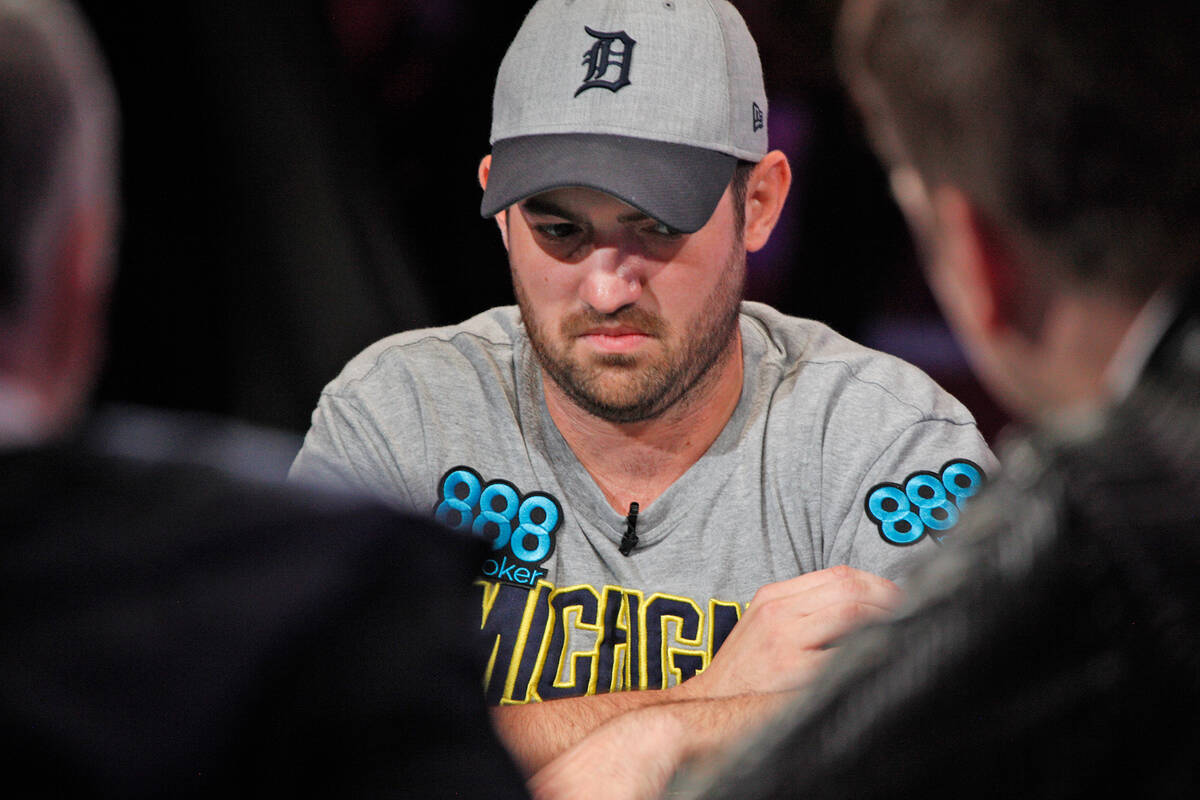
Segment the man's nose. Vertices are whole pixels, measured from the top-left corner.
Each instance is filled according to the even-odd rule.
[[[602,247],[596,249],[585,262],[586,271],[582,278],[579,290],[580,299],[591,308],[601,313],[612,314],[624,307],[636,303],[642,293],[645,276],[643,260],[627,249],[620,247]]]

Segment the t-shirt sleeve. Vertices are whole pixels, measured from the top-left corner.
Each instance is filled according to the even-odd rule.
[[[311,484],[371,494],[394,506],[412,509],[413,501],[386,438],[370,418],[351,400],[326,392],[321,396],[302,446],[289,471],[289,480],[304,484]]]
[[[831,477],[841,482],[841,487],[827,486],[827,498],[835,498],[828,510],[834,537],[824,542],[825,565],[845,564],[895,580],[902,580],[915,564],[930,557],[947,537],[952,537],[963,514],[968,512],[971,500],[999,465],[974,423],[928,418],[905,427],[864,470],[848,469]]]

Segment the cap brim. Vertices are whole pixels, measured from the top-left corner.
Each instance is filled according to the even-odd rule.
[[[707,223],[731,179],[737,163],[736,156],[691,146],[609,134],[547,134],[509,138],[494,143],[488,181],[481,205],[481,214],[487,218],[523,199],[550,190],[569,187],[585,187],[605,192],[678,231],[692,234]]]

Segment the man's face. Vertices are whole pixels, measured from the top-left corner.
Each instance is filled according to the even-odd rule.
[[[504,221],[515,294],[532,344],[543,368],[565,395],[583,410],[608,421],[633,422],[653,418],[680,401],[732,352],[745,273],[745,248],[735,222],[728,188],[708,224],[693,234],[679,234],[611,196],[590,189],[568,188],[539,194],[509,209]]]
[[[919,250],[925,278],[945,318],[978,377],[994,398],[1016,417],[1035,418],[1054,402],[1055,393],[1043,387],[1061,383],[1060,376],[1040,377],[1042,359],[1015,335],[1013,309],[1000,308],[1009,298],[998,294],[1000,274],[1012,277],[1011,264],[1004,260],[1005,249],[996,243],[1003,240],[984,232],[968,199],[958,189],[944,184],[931,193],[917,170],[908,164],[892,167],[890,177],[893,194],[905,216]],[[1025,295],[1029,308],[1037,307],[1036,294]]]

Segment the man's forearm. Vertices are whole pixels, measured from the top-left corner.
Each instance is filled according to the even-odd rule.
[[[492,723],[517,764],[527,776],[532,775],[576,743],[614,717],[652,705],[683,702],[697,697],[688,682],[669,688],[632,692],[616,692],[517,705],[500,705],[492,710]]]
[[[605,796],[625,800],[646,800],[660,796],[677,770],[689,761],[715,755],[751,736],[798,695],[797,691],[671,702],[634,710],[610,720],[539,771],[529,783],[536,800],[572,800],[596,796],[596,786],[604,786]]]
[[[608,721],[624,713],[649,706],[692,699],[691,689],[685,682],[669,689],[620,692],[585,696],[535,703],[495,707],[492,712],[493,723],[501,739],[526,776],[532,775],[552,760]]]

